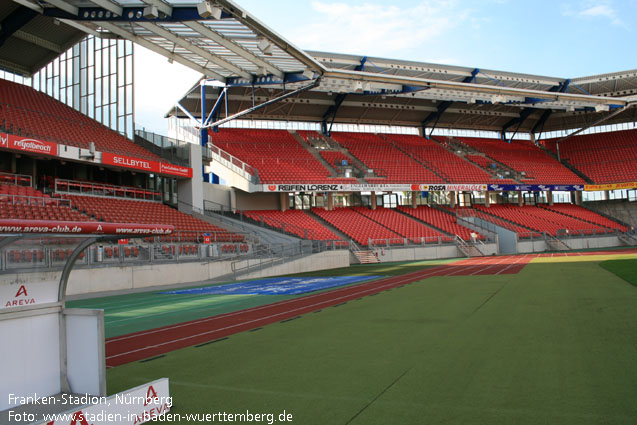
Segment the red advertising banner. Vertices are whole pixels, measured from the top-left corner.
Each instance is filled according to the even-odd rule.
[[[4,133],[0,133],[0,148],[5,148],[19,151],[54,156],[58,156],[58,147],[57,143],[42,141],[35,139],[12,135]]]
[[[166,163],[119,155],[107,152],[102,152],[102,164],[110,165],[179,177],[192,178],[193,174],[192,168]],[[4,133],[0,133],[0,149],[10,149],[24,152],[54,156],[58,156],[58,144]]]
[[[183,177],[192,178],[193,174],[192,168],[180,166],[172,164],[168,164],[160,162],[159,164],[160,168],[159,172],[163,174],[167,174],[175,176],[179,176]]]
[[[119,223],[93,222],[56,221],[5,219],[0,219],[0,233],[25,234],[23,233],[38,234],[84,234],[107,235],[145,236],[164,235],[171,234],[174,230],[174,226],[162,224],[141,224]]]
[[[107,152],[102,152],[102,163],[108,165],[112,165],[120,167],[140,170],[150,172],[170,175],[174,176],[192,178],[193,173],[191,168],[160,162],[119,155]]]

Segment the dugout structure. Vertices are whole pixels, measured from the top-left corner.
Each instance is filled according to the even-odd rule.
[[[69,309],[65,307],[67,282],[76,260],[86,255],[96,255],[97,250],[88,249],[96,242],[117,240],[123,237],[140,237],[172,234],[173,225],[126,224],[93,222],[43,222],[23,220],[0,220],[0,261],[3,269],[0,275],[0,338],[3,347],[0,365],[0,415],[6,414],[8,409],[31,403],[40,398],[65,394],[106,396],[104,332],[103,310]]]

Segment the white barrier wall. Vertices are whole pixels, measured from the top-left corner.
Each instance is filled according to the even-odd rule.
[[[67,379],[71,393],[80,394],[89,394],[99,396],[106,396],[105,367],[105,347],[103,310],[75,309],[65,309],[64,313],[66,337]]]
[[[231,265],[234,260],[198,263],[197,262],[162,264],[150,264],[139,266],[132,266],[100,267],[88,269],[75,269],[70,275],[66,295],[75,295],[111,291],[127,290],[158,286],[162,286],[200,282],[209,280],[232,273]],[[304,257],[246,275],[240,275],[242,279],[252,277],[264,277],[341,267],[347,267],[349,263],[349,250],[335,250],[311,255]],[[35,272],[28,275],[30,280],[41,280],[50,275],[50,272]],[[18,276],[14,274],[0,275],[0,285],[14,281]],[[21,273],[20,278],[25,279],[27,274]],[[238,268],[245,266],[238,262]]]
[[[0,350],[0,411],[22,404],[18,397],[33,397],[37,393],[38,397],[54,395],[61,391],[60,370],[59,311],[54,311],[36,316],[5,318],[0,314],[0,339],[2,346]]]
[[[615,247],[619,247],[623,245],[621,241],[615,236],[610,235],[588,238],[574,238],[564,239],[564,242],[572,249],[591,249]],[[543,239],[531,241],[519,240],[517,244],[518,253],[523,253],[544,252],[551,249]]]
[[[373,251],[381,262],[417,261],[420,260],[447,258],[462,257],[463,255],[455,245],[431,245],[433,246],[415,247],[406,247],[387,249],[373,249]]]

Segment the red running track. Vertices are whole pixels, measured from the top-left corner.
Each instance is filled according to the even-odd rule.
[[[294,317],[327,307],[435,276],[455,276],[514,274],[519,272],[535,255],[523,255],[521,256],[507,256],[472,258],[403,275],[390,277],[331,290],[275,303],[201,319],[106,339],[106,366],[111,367],[152,357],[182,348],[203,343]]]

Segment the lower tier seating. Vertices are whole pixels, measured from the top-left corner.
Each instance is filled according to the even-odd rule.
[[[545,232],[555,237],[558,231],[568,230],[571,235],[605,233],[608,229],[596,224],[594,224],[547,209],[536,206],[521,206],[505,204],[505,205],[497,204],[499,205],[492,205],[488,208],[483,206],[476,206],[484,212],[504,219],[538,232]]]
[[[203,233],[210,233],[213,241],[230,241],[237,242],[243,240],[243,236],[231,233],[226,230],[164,205],[158,202],[108,198],[77,195],[60,195],[64,198],[71,200],[75,208],[84,213],[94,217],[99,221],[126,223],[157,224],[167,224],[175,226],[175,234],[167,237],[168,240],[197,241],[202,238]]]
[[[543,208],[563,214],[593,224],[612,230],[618,230],[624,232],[628,230],[627,227],[620,224],[601,215],[580,206],[569,204],[555,204],[552,206],[542,205]]]
[[[399,244],[403,244],[403,236],[392,231],[350,208],[337,208],[331,211],[328,211],[321,208],[315,208],[311,211],[350,237],[359,244],[363,246],[368,246],[370,239],[385,239],[390,240],[390,243]]]
[[[365,216],[387,228],[409,239],[413,242],[418,243],[422,242],[424,237],[424,242],[438,242],[438,237],[446,241],[453,239],[444,234],[402,214],[393,209],[385,208],[380,208],[373,210],[363,207],[353,207],[355,211]]]
[[[472,230],[458,224],[455,217],[450,214],[428,206],[419,206],[415,209],[410,207],[400,206],[399,210],[406,214],[410,215],[443,231],[458,236],[464,240],[469,241],[471,238],[471,234]],[[486,238],[477,232],[478,239],[483,240]]]
[[[242,212],[247,217],[256,221],[262,221],[269,226],[280,229],[305,239],[316,240],[338,240],[341,238],[305,212],[300,210],[288,210],[284,212],[275,210],[253,210]]]

